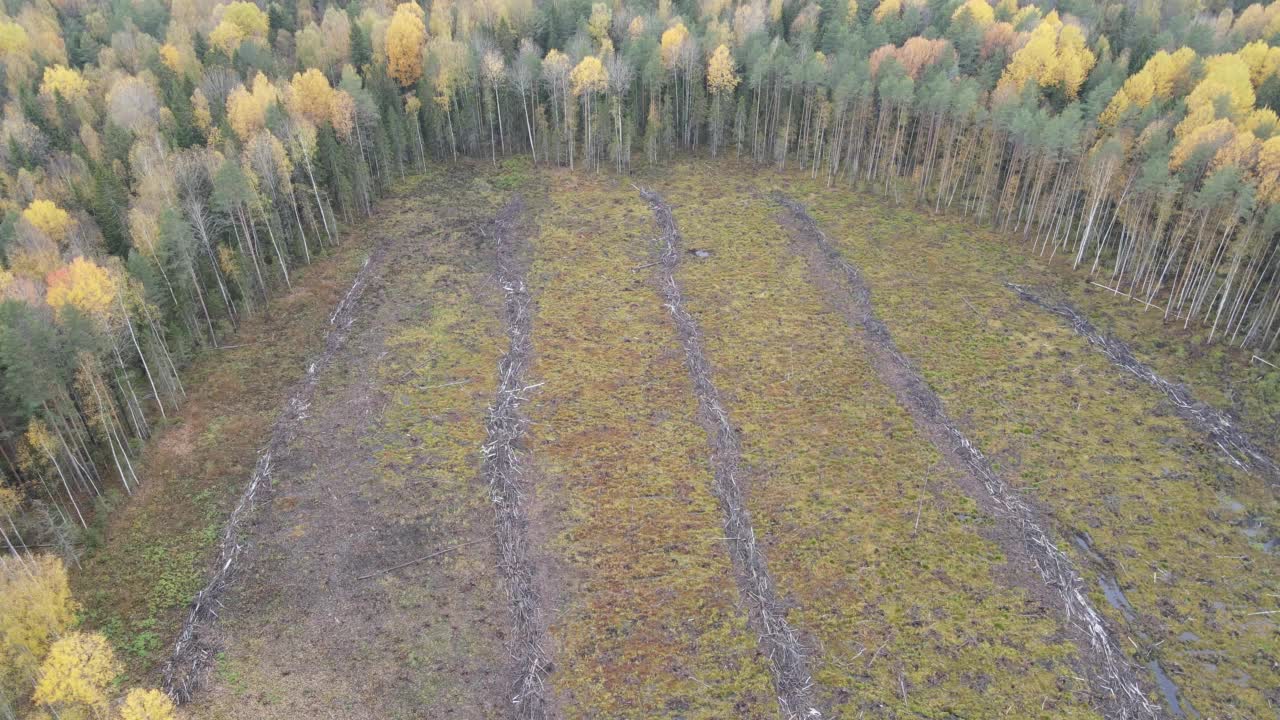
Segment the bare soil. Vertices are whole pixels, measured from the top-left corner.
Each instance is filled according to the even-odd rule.
[[[500,715],[510,688],[501,672],[511,623],[494,570],[498,563],[491,512],[479,477],[479,443],[464,448],[462,466],[445,463],[450,448],[482,435],[485,403],[494,393],[495,345],[473,347],[476,362],[452,369],[478,371],[474,377],[442,378],[429,371],[442,364],[434,356],[412,357],[431,344],[412,345],[397,339],[398,329],[424,322],[454,305],[470,309],[485,326],[496,329],[501,300],[491,281],[493,255],[476,228],[492,210],[436,190],[430,196],[403,199],[398,211],[378,218],[385,257],[361,299],[350,340],[320,379],[322,387],[293,440],[276,458],[271,484],[252,527],[243,578],[231,589],[218,631],[219,654],[211,690],[194,705],[200,717],[482,718]],[[419,415],[394,410],[445,396],[456,398],[428,415],[430,437],[398,419]],[[463,271],[441,278],[432,268],[458,265]],[[390,462],[387,447],[403,449]]]

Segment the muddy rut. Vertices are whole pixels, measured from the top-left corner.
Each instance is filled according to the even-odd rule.
[[[1135,671],[1105,621],[1086,595],[1086,583],[1070,559],[1048,534],[1046,520],[995,472],[987,458],[965,435],[947,413],[939,397],[897,347],[886,325],[878,318],[872,304],[870,290],[857,268],[845,260],[801,204],[779,193],[773,197],[787,212],[783,219],[819,283],[829,288],[832,303],[854,327],[861,328],[874,368],[912,416],[918,428],[962,474],[966,491],[998,520],[1002,545],[1020,571],[1039,575],[1039,583],[1027,584],[1032,594],[1062,609],[1072,635],[1082,650],[1091,686],[1107,718],[1158,718],[1160,708],[1148,699]],[[1052,597],[1043,597],[1048,589]]]

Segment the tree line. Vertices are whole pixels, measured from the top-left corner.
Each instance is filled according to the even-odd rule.
[[[30,704],[38,708],[22,716],[26,720],[77,719],[130,720],[177,720],[174,701],[157,689],[134,688],[118,691],[113,686],[122,668],[105,635],[75,629],[78,606],[72,596],[65,564],[57,556],[24,554],[0,555],[0,717],[16,720],[23,696],[30,696]],[[0,487],[0,505],[7,501],[8,489]]]
[[[1280,337],[1280,6],[1214,0],[1059,0],[1042,6],[972,0],[689,0],[429,0],[425,2],[3,0],[0,4],[0,181],[0,468],[7,486],[21,490],[21,510],[5,506],[0,536],[12,556],[33,545],[53,545],[70,561],[103,493],[132,491],[141,483],[136,454],[154,426],[179,408],[186,393],[180,372],[200,350],[217,346],[293,281],[295,271],[341,242],[342,227],[371,214],[378,195],[431,162],[526,155],[538,164],[624,173],[636,162],[661,163],[683,153],[727,154],[974,219],[1023,238],[1040,255],[1063,256],[1101,283],[1214,340],[1274,354]]]

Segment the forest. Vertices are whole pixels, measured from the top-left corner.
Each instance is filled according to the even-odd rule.
[[[5,544],[0,589],[0,718],[38,707],[59,717],[162,718],[173,712],[161,692],[136,689],[122,703],[107,686],[120,670],[102,636],[77,630],[67,571],[103,539],[97,518],[140,489],[140,456],[153,432],[180,413],[192,388],[188,370],[198,359],[230,345],[245,322],[274,313],[302,270],[335,252],[377,214],[377,202],[421,174],[457,165],[503,167],[521,157],[531,166],[622,178],[694,159],[738,163],[873,197],[1014,239],[1039,258],[1066,258],[1082,280],[1107,288],[1112,299],[1159,315],[1165,332],[1236,349],[1274,368],[1280,349],[1280,4],[1190,0],[1050,0],[1040,5],[978,0],[660,0],[428,0],[421,2],[289,0],[4,0],[0,5],[0,183],[0,536]]]

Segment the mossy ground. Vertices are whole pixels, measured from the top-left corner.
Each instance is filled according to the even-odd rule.
[[[745,459],[750,464],[748,503],[779,591],[791,606],[790,620],[815,643],[815,675],[835,716],[852,718],[861,712],[916,717],[1094,717],[1068,662],[1076,648],[1062,637],[1056,619],[1020,589],[1002,585],[1002,551],[982,533],[990,521],[956,485],[952,472],[876,374],[858,332],[827,305],[777,219],[779,207],[757,194],[750,179],[712,179],[702,167],[682,164],[658,188],[674,206],[688,253],[680,273],[690,309],[702,328],[719,387],[742,434]],[[704,260],[692,254],[695,249],[711,253]]]
[[[912,358],[973,438],[1018,488],[1052,515],[1057,534],[1092,580],[1098,570],[1114,575],[1135,610],[1131,621],[1109,604],[1095,581],[1092,597],[1122,631],[1123,643],[1141,663],[1157,657],[1193,706],[1205,717],[1266,717],[1280,701],[1280,626],[1272,611],[1280,575],[1275,557],[1260,546],[1258,528],[1280,528],[1280,505],[1261,479],[1233,470],[1215,449],[1178,417],[1163,396],[1112,365],[1054,317],[1020,301],[1000,285],[1004,280],[1061,286],[1090,311],[1104,302],[1090,291],[1071,290],[1071,282],[971,224],[880,204],[865,196],[799,179],[787,186],[866,275],[877,308],[905,354]],[[1110,326],[1133,332],[1145,360],[1157,349],[1168,358],[1154,362],[1162,371],[1188,379],[1207,400],[1219,353],[1169,349],[1193,341],[1176,333],[1161,340],[1138,304],[1109,307]],[[1087,533],[1103,563],[1070,541],[1076,533]],[[764,185],[781,185],[777,178],[764,178]]]
[[[770,682],[740,608],[711,484],[705,433],[695,422],[695,401],[677,338],[645,265],[653,259],[651,214],[632,187],[610,179],[556,172],[548,174],[552,203],[540,216],[529,283],[535,299],[533,381],[544,383],[525,407],[532,420],[531,456],[538,467],[537,514],[548,521],[546,547],[552,557],[552,604],[560,608],[550,627],[557,667],[552,681],[565,718],[773,718],[777,712]]]
[[[1029,263],[1032,273],[1043,275],[1045,287],[1053,287],[1089,317],[1095,324],[1125,340],[1141,360],[1166,377],[1172,377],[1187,385],[1199,400],[1234,411],[1252,431],[1252,439],[1276,457],[1280,455],[1280,371],[1254,358],[1255,350],[1232,347],[1219,341],[1206,344],[1209,330],[1196,318],[1184,327],[1184,319],[1164,318],[1163,308],[1146,306],[1091,283],[1114,287],[1115,281],[1106,274],[1088,281],[1083,272],[1072,272],[1070,258],[1059,257],[1049,260],[1037,256]],[[995,240],[1008,248],[1010,240]],[[1277,363],[1276,353],[1270,353],[1271,363]]]

